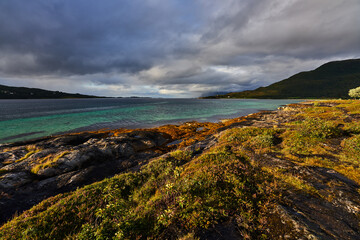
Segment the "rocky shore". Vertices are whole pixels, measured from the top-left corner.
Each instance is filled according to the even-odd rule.
[[[359,167],[358,163],[342,162],[342,148],[345,140],[355,135],[342,123],[348,123],[357,127],[360,122],[360,114],[352,112],[335,101],[325,101],[318,103],[308,102],[286,106],[274,111],[264,111],[243,117],[214,124],[190,122],[180,126],[169,126],[161,128],[119,131],[87,132],[45,138],[38,140],[0,145],[0,225],[47,198],[61,193],[65,193],[123,172],[134,172],[151,160],[160,157],[165,157],[175,149],[181,149],[191,152],[195,158],[214,146],[231,129],[244,129],[248,128],[275,129],[276,133],[272,139],[274,148],[279,148],[273,151],[264,151],[244,147],[250,159],[266,171],[274,175],[281,182],[285,183],[280,188],[281,197],[268,214],[272,220],[273,232],[281,239],[359,239],[360,194],[357,178],[345,174],[349,166],[356,172]],[[314,145],[323,147],[329,152],[291,152],[287,154],[284,146],[290,146],[282,133],[293,128],[293,123],[305,120],[304,113],[314,118],[310,109],[316,107],[321,108],[316,119],[328,109],[332,111],[336,108],[336,114],[332,114],[329,118],[342,120],[334,129],[340,133]],[[214,239],[241,238],[232,224],[213,226]],[[198,235],[209,240],[211,231]],[[337,165],[347,164],[344,172]],[[319,161],[326,161],[330,164],[325,165]],[[178,129],[173,134],[172,129]]]
[[[109,177],[143,163],[147,160],[160,154],[156,149],[162,146],[170,141],[169,136],[157,132],[147,131],[133,131],[130,133],[125,133],[115,137],[111,137],[109,133],[81,133],[73,135],[65,135],[38,141],[34,141],[4,145],[0,149],[0,172],[1,176],[0,181],[0,222],[2,223],[7,220],[13,215],[29,208],[46,198],[64,192],[72,191],[78,187]]]

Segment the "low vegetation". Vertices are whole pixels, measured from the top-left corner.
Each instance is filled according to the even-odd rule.
[[[57,165],[57,161],[65,155],[70,153],[69,151],[65,151],[56,155],[50,154],[43,158],[35,164],[33,166],[31,170],[32,173],[36,174],[41,170],[51,167],[55,167]]]
[[[283,143],[283,151],[286,152],[302,154],[307,154],[311,153],[316,154],[322,151],[318,148],[322,148],[321,145],[323,143],[328,139],[340,136],[341,134],[341,129],[338,128],[336,122],[329,121],[323,120],[319,118],[306,118],[306,119],[291,124],[291,128],[284,132],[282,136],[284,140]]]
[[[335,181],[325,182],[329,188],[319,187],[318,179],[304,173],[308,168],[320,167],[338,173],[360,185],[360,121],[359,115],[360,102],[356,100],[320,101],[297,108],[292,121],[279,125],[261,127],[255,126],[229,128],[218,135],[219,129],[244,122],[245,118],[235,119],[225,123],[190,123],[179,126],[163,126],[155,129],[181,141],[172,152],[159,158],[154,159],[137,171],[120,174],[112,178],[83,187],[73,192],[57,195],[46,200],[0,227],[0,239],[204,239],[226,227],[233,230],[242,239],[278,239],[285,236],[296,239],[297,226],[291,221],[284,220],[275,210],[277,206],[288,203],[292,196],[305,196],[306,202],[313,198],[314,204],[323,201],[330,203],[338,202],[336,192],[332,187],[341,184]],[[183,148],[206,138],[210,134],[217,134],[218,143],[208,150],[199,154]],[[36,172],[49,166],[68,153],[64,152],[44,160],[31,171]],[[118,130],[114,135],[126,130]]]
[[[270,206],[272,197],[271,178],[267,174],[252,166],[246,156],[237,151],[233,151],[233,144],[223,144],[198,157],[193,157],[191,152],[179,151],[173,152],[167,157],[154,160],[137,172],[123,174],[83,188],[71,193],[56,196],[44,201],[2,227],[0,235],[1,239],[58,239],[62,238],[85,239],[110,239],[114,238],[125,239],[168,238],[202,234],[206,234],[206,229],[224,221],[229,221],[247,238],[265,238],[266,209]]]
[[[40,151],[42,150],[34,146],[31,145],[26,148],[27,153],[22,157],[20,159],[16,160],[16,162],[20,162],[28,158],[35,153],[39,152]]]

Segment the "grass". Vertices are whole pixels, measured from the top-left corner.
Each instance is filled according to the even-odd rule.
[[[278,129],[266,128],[246,127],[244,128],[234,128],[227,131],[221,136],[221,140],[231,143],[235,144],[239,147],[245,150],[253,150],[257,153],[265,153],[270,151],[276,144],[278,140],[278,135],[284,130]]]
[[[265,211],[269,206],[272,192],[271,179],[267,174],[252,166],[246,156],[241,154],[237,151],[233,151],[234,145],[226,144],[217,147],[202,155],[194,158],[191,152],[183,151],[175,151],[165,158],[160,158],[152,161],[138,172],[121,174],[115,177],[82,188],[74,192],[57,196],[44,201],[6,224],[0,230],[0,239],[37,239],[41,238],[104,239],[118,238],[123,239],[149,239],[170,238],[174,235],[184,239],[198,234],[230,218],[245,238],[261,238],[265,233]]]
[[[302,154],[306,154],[323,153],[318,149],[321,149],[321,144],[324,143],[328,139],[341,136],[343,131],[337,126],[339,125],[335,122],[329,121],[318,118],[305,118],[305,120],[296,122],[290,124],[290,129],[286,130],[282,136],[283,140],[283,152],[286,152]]]
[[[322,105],[327,103],[336,106],[327,108],[326,112],[329,114],[333,111],[337,114],[339,109],[343,109],[348,113],[354,113],[349,111],[356,109],[360,106],[360,101],[356,100],[333,100],[329,101],[319,101],[318,106],[313,106],[302,112],[311,112],[311,118],[305,114],[303,116],[306,120],[291,123],[286,131],[281,136],[282,140],[282,147],[277,151],[284,154],[286,158],[301,165],[310,166],[318,166],[332,169],[338,172],[360,184],[360,158],[360,138],[359,136],[360,124],[359,120],[355,120],[343,122],[344,117],[327,119],[321,117],[324,112]],[[346,112],[342,114],[346,117]]]
[[[350,134],[360,134],[360,123],[358,122],[352,122],[348,123],[344,123],[344,131],[348,132]]]
[[[317,197],[321,196],[317,189],[315,188],[305,181],[301,179],[301,177],[293,175],[293,174],[286,172],[286,170],[280,168],[272,167],[262,167],[262,170],[267,172],[271,174],[277,179],[279,184],[281,188],[287,189],[291,188],[302,192],[306,194],[309,194]]]
[[[164,157],[154,159],[138,171],[125,173],[84,187],[72,192],[49,198],[0,227],[0,239],[200,239],[212,229],[216,229],[223,224],[231,224],[240,236],[245,239],[276,239],[279,234],[285,235],[295,229],[291,222],[284,223],[273,211],[275,204],[281,202],[281,194],[290,191],[313,198],[331,201],[332,195],[316,189],[314,185],[297,172],[261,162],[269,156],[274,156],[279,160],[299,166],[316,166],[332,169],[360,184],[360,145],[359,120],[348,117],[355,112],[352,106],[357,101],[320,101],[309,107],[298,108],[298,117],[303,121],[294,121],[281,128],[265,128],[253,127],[233,128],[219,134],[218,143],[209,150],[199,155],[183,150],[176,150]],[[162,126],[154,130],[168,135],[173,139],[184,139],[181,147],[203,139],[208,135],[217,133],[219,129],[244,120],[243,117],[223,123],[190,123],[177,126]],[[63,152],[57,155],[45,157],[31,170],[35,173],[45,168],[56,166],[56,161],[69,152]],[[329,186],[338,184],[329,181]],[[326,107],[330,102],[333,107]],[[198,132],[199,126],[204,128]]]
[[[360,134],[358,134],[346,139],[344,139],[341,143],[342,148],[343,146],[343,150],[342,155],[345,160],[355,163],[360,165]]]
[[[42,150],[33,145],[29,145],[31,146],[27,146],[26,149],[28,152],[21,158],[15,161],[17,163],[27,159],[28,158],[35,153],[39,152],[40,151]]]
[[[340,104],[337,106],[343,108],[350,114],[360,114],[360,101],[358,100],[349,100],[345,101],[339,102]]]
[[[306,108],[300,113],[298,115],[299,117],[310,118],[315,118],[325,120],[331,120],[329,119],[337,120],[341,120],[345,118],[346,117],[340,107],[333,107],[321,106],[321,101],[314,103],[314,107]],[[319,103],[316,106],[315,103]]]
[[[32,173],[36,174],[41,170],[52,167],[54,167],[57,165],[57,161],[64,156],[70,153],[69,151],[64,151],[59,154],[55,155],[55,156],[51,154],[38,161],[37,164],[34,165],[31,170]]]

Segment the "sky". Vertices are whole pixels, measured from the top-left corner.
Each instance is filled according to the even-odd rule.
[[[171,0],[0,0],[0,84],[12,86],[23,86],[102,96],[126,97],[131,96],[158,97],[197,97],[215,93],[239,91],[253,89],[279,81],[301,71],[311,70],[329,61],[360,57],[360,0]]]

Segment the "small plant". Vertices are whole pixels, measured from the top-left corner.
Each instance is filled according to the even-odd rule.
[[[27,159],[28,158],[35,153],[39,152],[40,151],[42,150],[38,148],[35,146],[31,145],[26,148],[26,149],[28,152],[21,158],[15,161],[16,162],[20,162]]]
[[[275,167],[263,167],[262,170],[263,170],[272,174],[273,174],[274,177],[280,181],[280,184],[285,185],[281,187],[288,188],[288,186],[290,186],[295,189],[303,192],[309,194],[316,196],[320,196],[319,192],[316,189],[298,176],[296,176],[290,173],[287,173],[284,169],[280,169]]]
[[[322,106],[320,105],[322,104],[318,101],[314,102],[313,106],[316,107]]]
[[[236,128],[228,130],[220,139],[221,141],[232,142],[238,145],[239,147],[251,150],[251,149],[258,153],[268,152],[275,145],[276,139],[276,135],[283,131],[280,129],[262,128],[252,127],[248,127],[246,128]]]
[[[355,162],[360,163],[360,135],[356,135],[352,137],[344,140],[342,141],[341,145],[343,148],[343,153],[348,160],[352,162]]]
[[[360,134],[360,123],[358,122],[352,122],[350,123],[345,123],[344,126],[344,130],[349,133],[356,134]]]
[[[312,148],[318,146],[319,143],[323,142],[327,139],[339,136],[342,134],[341,129],[338,128],[336,123],[329,121],[324,120],[317,118],[308,118],[303,121],[294,124],[294,129],[288,130],[283,134],[284,140],[284,151],[293,153],[308,154],[314,152]]]
[[[70,153],[69,151],[65,151],[55,156],[51,154],[40,160],[39,163],[32,167],[31,172],[35,174],[37,174],[40,170],[45,169],[51,167],[53,167],[57,165],[57,161],[64,156]]]

